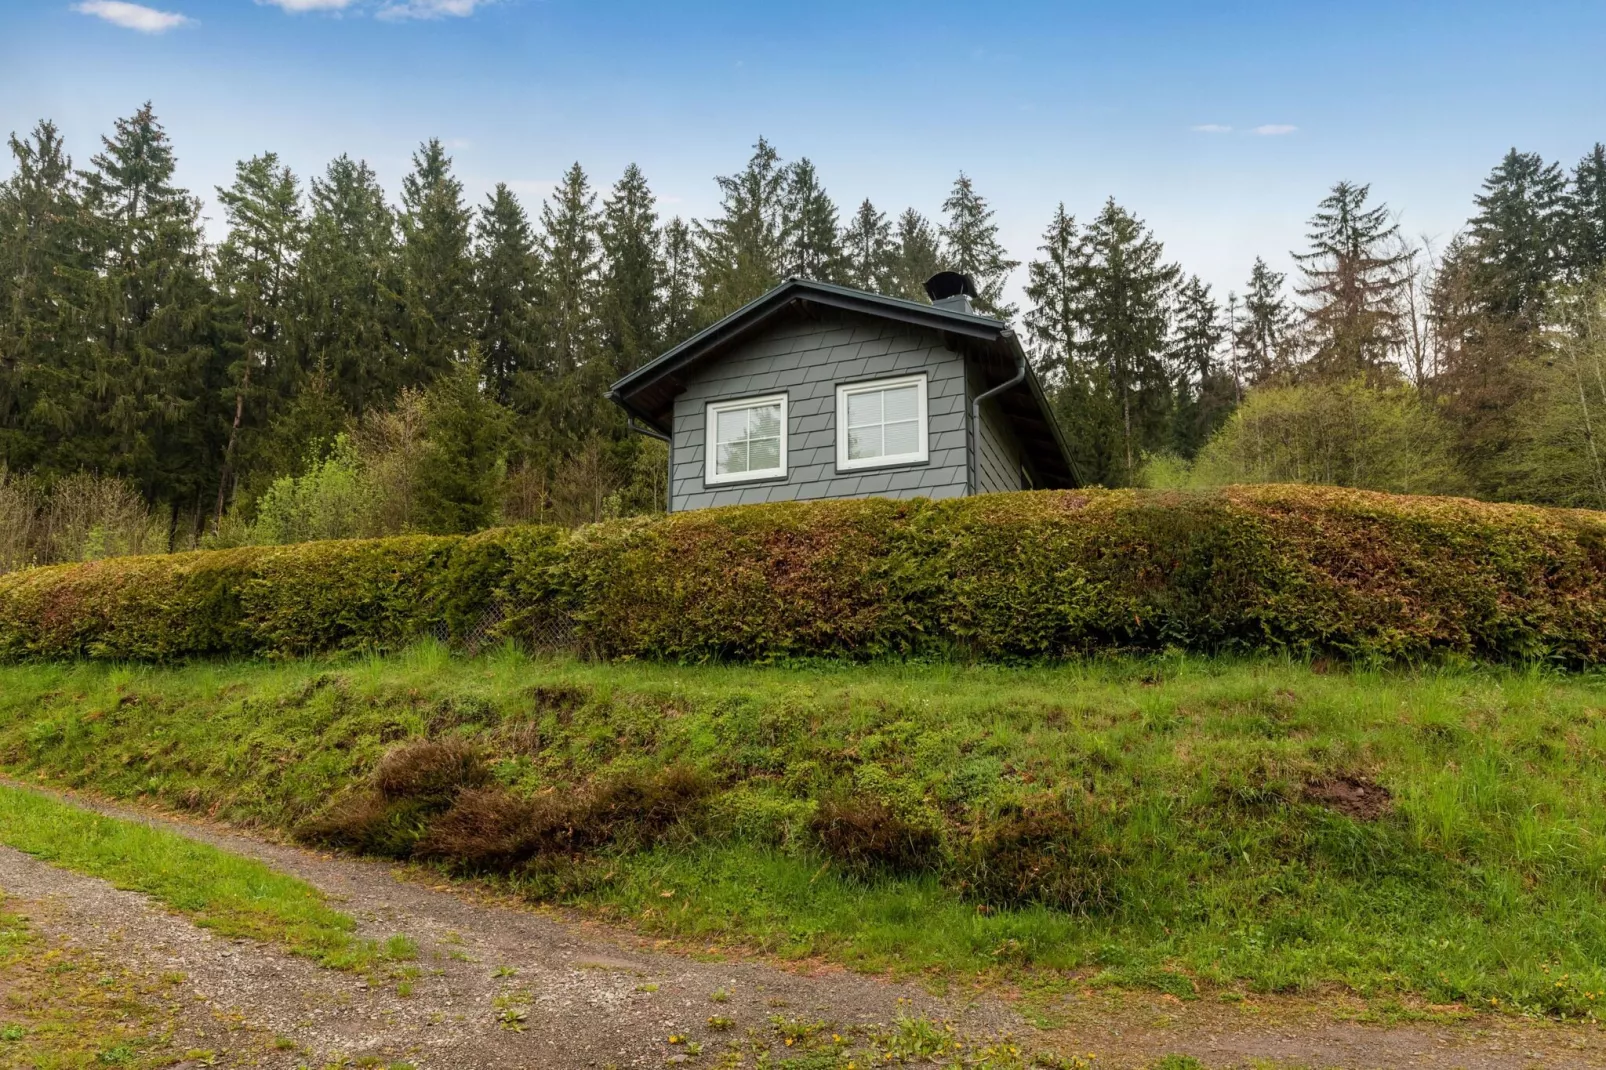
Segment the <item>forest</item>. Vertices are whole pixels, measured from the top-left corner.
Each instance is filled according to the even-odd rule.
[[[1606,465],[1592,428],[1606,416],[1606,145],[1589,147],[1574,166],[1513,149],[1489,172],[1461,230],[1441,242],[1405,232],[1396,213],[1364,183],[1340,181],[1314,206],[1291,280],[1256,258],[1241,291],[1220,294],[1168,258],[1160,237],[1113,197],[1084,222],[1058,207],[1025,269],[1024,308],[1007,302],[1015,271],[987,200],[962,173],[936,209],[836,205],[809,159],[786,160],[762,137],[741,169],[716,178],[721,206],[710,219],[663,218],[646,176],[634,164],[604,189],[576,162],[533,213],[505,183],[472,205],[441,141],[421,144],[394,200],[367,164],[343,155],[304,182],[271,151],[238,163],[232,184],[216,189],[221,241],[208,241],[201,198],[175,184],[176,150],[149,104],[117,123],[81,168],[51,121],[13,137],[0,195],[0,569],[121,554],[404,532],[461,533],[511,521],[575,524],[664,508],[663,445],[632,433],[603,393],[608,383],[794,274],[923,301],[922,281],[943,267],[972,274],[985,312],[1015,320],[1055,406],[1082,482],[1108,486],[1299,482],[1606,509]]]

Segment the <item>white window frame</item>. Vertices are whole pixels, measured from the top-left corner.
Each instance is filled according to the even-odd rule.
[[[705,485],[718,485],[784,478],[788,475],[788,395],[780,394],[747,397],[710,402],[705,406]],[[779,466],[775,468],[724,474],[717,473],[717,415],[722,412],[778,404],[780,408],[780,421]]]
[[[836,468],[840,471],[847,471],[925,463],[929,460],[929,418],[927,400],[928,378],[926,374],[841,384],[837,388],[836,422],[837,428]],[[901,387],[917,385],[917,415],[918,449],[912,453],[871,458],[850,459],[848,445],[848,398],[854,394]]]

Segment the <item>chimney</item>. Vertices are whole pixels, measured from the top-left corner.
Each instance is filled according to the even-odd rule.
[[[924,288],[936,308],[972,315],[976,314],[972,306],[972,299],[978,295],[973,279],[969,276],[955,271],[943,271],[934,275],[924,283]]]

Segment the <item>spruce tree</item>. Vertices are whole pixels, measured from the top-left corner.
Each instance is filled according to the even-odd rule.
[[[1163,247],[1143,223],[1110,199],[1097,217],[1084,229],[1077,271],[1076,317],[1078,329],[1077,358],[1089,364],[1099,364],[1119,418],[1120,450],[1112,470],[1099,474],[1102,481],[1123,484],[1132,482],[1145,451],[1167,445],[1172,386],[1164,358],[1168,333],[1168,306],[1180,272],[1176,266],[1163,262]]]
[[[526,212],[506,183],[499,183],[481,208],[477,222],[474,260],[476,301],[475,336],[482,363],[482,374],[490,397],[503,406],[512,402],[514,385],[520,375],[535,368],[538,325],[535,317],[540,295],[540,263],[535,236]]]
[[[403,385],[403,347],[406,316],[401,294],[403,283],[396,220],[372,169],[344,154],[330,163],[323,177],[310,181],[310,217],[296,290],[301,303],[298,333],[301,366],[322,369],[327,388],[354,417],[388,406]]]
[[[9,138],[15,171],[0,187],[0,334],[0,468],[71,472],[72,460],[64,455],[78,436],[91,434],[92,419],[89,353],[80,311],[85,307],[90,263],[81,214],[79,185],[56,126],[42,120],[27,139]]]
[[[430,139],[413,156],[413,171],[402,180],[402,299],[406,314],[402,386],[422,386],[464,360],[473,334],[474,302],[471,245],[472,211],[464,201],[462,185],[451,173],[451,161],[438,139]]]
[[[612,359],[611,376],[624,375],[657,354],[660,344],[661,264],[655,199],[641,170],[631,163],[603,203],[600,236],[604,264],[601,285],[602,337]]]
[[[1074,216],[1069,215],[1061,201],[1044,233],[1038,251],[1043,255],[1029,263],[1026,293],[1030,306],[1024,318],[1025,328],[1038,373],[1050,384],[1059,384],[1078,371],[1071,366],[1076,360],[1083,260],[1082,237]]]
[[[1606,144],[1597,143],[1575,168],[1568,197],[1566,238],[1570,273],[1575,280],[1592,279],[1606,266]]]
[[[697,275],[698,271],[698,257],[693,230],[683,219],[676,217],[663,227],[661,242],[663,252],[661,308],[661,338],[663,347],[673,346],[691,336],[696,330],[698,310]]]
[[[1283,292],[1285,276],[1271,270],[1261,257],[1256,257],[1243,300],[1243,316],[1234,326],[1234,341],[1242,374],[1250,384],[1260,384],[1291,372],[1292,316]]]
[[[1176,290],[1168,349],[1174,381],[1173,449],[1191,459],[1227,418],[1235,404],[1236,385],[1229,371],[1222,367],[1220,347],[1229,333],[1209,286],[1193,275]]]
[[[1009,259],[997,238],[998,226],[992,221],[994,212],[976,191],[970,178],[961,172],[943,206],[947,220],[941,229],[943,266],[970,276],[975,283],[978,293],[977,305],[980,311],[1005,319],[1014,317],[1016,306],[1003,302],[1003,293],[1010,274],[1020,263]]]
[[[1469,223],[1469,249],[1476,265],[1472,281],[1478,300],[1490,315],[1526,330],[1539,326],[1548,293],[1564,266],[1566,180],[1559,166],[1531,153],[1520,153],[1512,148],[1484,182],[1483,192],[1474,198],[1478,211]]]
[[[924,283],[943,268],[939,234],[929,221],[912,207],[900,214],[895,228],[892,276],[890,291],[891,295],[929,304],[929,297],[924,290]]]
[[[698,288],[698,319],[701,326],[712,323],[773,288],[779,282],[784,258],[782,235],[783,213],[788,173],[775,150],[761,136],[744,170],[734,175],[716,177],[722,195],[719,215],[709,221],[697,223]]]
[[[1369,186],[1340,181],[1320,203],[1309,223],[1308,251],[1293,255],[1303,274],[1295,293],[1307,301],[1303,313],[1310,352],[1306,367],[1318,379],[1340,380],[1363,376],[1374,379],[1393,378],[1392,358],[1402,340],[1399,300],[1407,284],[1413,253],[1399,248],[1397,224],[1391,222],[1386,204],[1368,208]]]
[[[220,447],[222,370],[210,342],[213,308],[198,198],[172,184],[176,161],[171,144],[148,103],[129,118],[118,120],[83,178],[96,261],[92,331],[94,394],[101,434],[79,451],[82,465],[132,478],[150,501],[166,504],[198,521],[210,511],[202,496],[212,488]]]
[[[469,533],[494,524],[499,515],[512,415],[481,390],[478,354],[470,350],[469,359],[460,362],[432,384],[425,394],[425,442],[416,477],[418,522],[424,531],[440,534]]]
[[[864,199],[843,236],[844,280],[847,285],[866,291],[901,296],[895,289],[895,266],[896,252],[892,237],[892,227],[885,215],[877,210],[869,199]]]
[[[826,192],[811,161],[804,157],[788,168],[782,198],[782,256],[780,274],[833,283],[845,282],[847,271],[843,249],[837,208]]]
[[[237,164],[234,184],[217,190],[229,231],[217,254],[217,278],[222,306],[221,315],[227,326],[227,401],[232,412],[223,452],[214,511],[214,523],[220,526],[242,454],[250,453],[249,442],[242,449],[241,437],[267,427],[280,403],[292,395],[299,383],[291,342],[296,264],[304,242],[304,222],[298,180],[271,152]]]

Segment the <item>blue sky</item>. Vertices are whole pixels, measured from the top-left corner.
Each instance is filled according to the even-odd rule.
[[[712,175],[738,169],[761,133],[787,157],[810,156],[845,214],[866,195],[890,215],[910,204],[932,215],[961,168],[993,203],[1006,245],[1028,260],[1057,201],[1084,219],[1111,195],[1149,222],[1173,258],[1223,291],[1240,286],[1256,253],[1284,270],[1316,202],[1336,179],[1369,182],[1411,231],[1444,240],[1464,221],[1481,179],[1512,144],[1570,165],[1606,133],[1606,4],[1575,2],[1293,4],[844,2],[655,4],[598,0],[241,0],[0,0],[0,130],[26,131],[41,116],[55,119],[82,165],[115,118],[152,99],[180,154],[180,180],[209,199],[241,157],[273,149],[305,177],[343,150],[370,160],[393,195],[420,139],[441,136],[476,201],[498,180],[510,181],[534,216],[551,181],[575,159],[603,186],[633,160],[643,166],[667,214],[706,215],[717,201]]]

